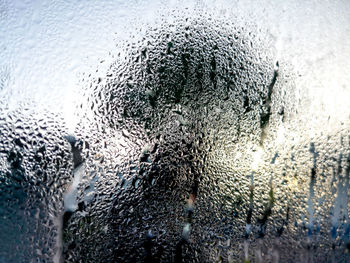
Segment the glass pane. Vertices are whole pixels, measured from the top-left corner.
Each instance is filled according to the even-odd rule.
[[[0,0],[0,262],[349,262],[350,236],[349,206],[350,146],[350,86],[349,64],[350,54],[350,4],[346,1],[320,2],[216,1],[88,1],[54,2]]]

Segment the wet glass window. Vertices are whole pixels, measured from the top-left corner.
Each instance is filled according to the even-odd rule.
[[[348,1],[317,2],[293,1],[181,1],[20,1],[0,0],[0,263],[25,262],[247,262],[350,262],[349,182],[350,178],[350,6]]]

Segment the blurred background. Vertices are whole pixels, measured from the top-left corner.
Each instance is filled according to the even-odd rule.
[[[350,1],[176,1],[14,1],[0,0],[0,262],[349,262],[350,232],[349,212],[350,114]]]

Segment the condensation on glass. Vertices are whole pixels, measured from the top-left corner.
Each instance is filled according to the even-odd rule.
[[[0,100],[0,262],[350,262],[349,186],[350,166],[350,110],[349,65],[349,4],[341,1],[321,5],[316,3],[274,4],[206,1],[192,2],[173,1],[167,5],[154,1],[142,3],[101,3],[51,4],[2,1],[0,5]]]

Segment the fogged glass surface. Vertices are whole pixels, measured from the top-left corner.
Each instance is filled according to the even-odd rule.
[[[346,0],[327,3],[244,1],[110,1],[66,2],[13,1],[1,0],[0,8],[0,262],[350,262],[349,186],[350,168],[350,87],[349,62],[350,5]]]

